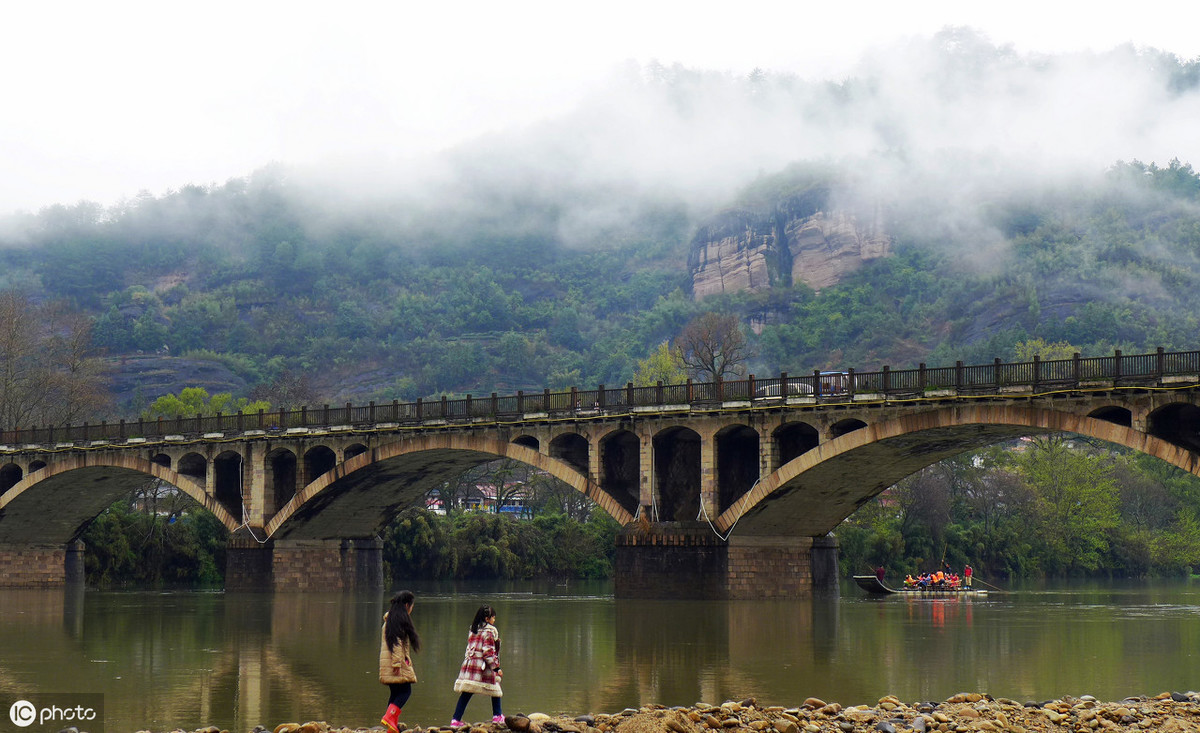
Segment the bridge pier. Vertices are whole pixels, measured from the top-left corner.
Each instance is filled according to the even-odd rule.
[[[614,590],[618,598],[705,599],[749,599],[798,597],[808,595],[813,589],[813,537],[733,536],[723,541],[705,522],[671,522],[624,529],[617,537]]]
[[[824,536],[811,538],[813,542],[811,551],[812,577],[813,590],[821,591],[837,591],[839,583],[839,562],[838,558],[839,544],[836,536],[831,533]]]
[[[78,539],[65,545],[22,545],[0,544],[0,587],[56,587],[71,584],[82,584],[84,580],[84,543]]]
[[[259,590],[287,591],[379,589],[383,587],[382,556],[382,541],[372,538],[321,540],[272,540],[261,544],[247,533],[239,532],[231,536],[228,544],[225,586],[227,590]]]

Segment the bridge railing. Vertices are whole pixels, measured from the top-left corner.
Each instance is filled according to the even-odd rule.
[[[188,437],[256,431],[269,435],[295,429],[377,426],[383,424],[417,425],[437,421],[460,423],[510,419],[528,419],[530,415],[545,415],[554,418],[585,417],[606,412],[686,406],[707,406],[731,402],[772,405],[788,400],[809,403],[845,402],[853,399],[935,397],[1101,386],[1148,385],[1183,376],[1200,383],[1200,351],[1166,352],[1160,348],[1154,353],[1084,358],[1077,354],[1072,359],[1004,363],[997,359],[990,364],[942,366],[900,370],[819,372],[722,381],[611,387],[536,392],[433,400],[315,407],[206,416],[108,421],[90,424],[0,430],[0,443],[6,446],[74,444],[144,438]]]

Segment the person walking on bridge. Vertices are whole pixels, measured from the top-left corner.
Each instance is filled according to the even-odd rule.
[[[504,723],[504,718],[501,708],[502,691],[499,683],[503,675],[500,665],[500,641],[498,631],[495,626],[496,612],[490,605],[483,605],[478,610],[471,625],[464,660],[453,690],[460,693],[450,726],[456,728],[466,725],[462,721],[466,707],[473,694],[478,693],[489,695],[492,701],[493,723]]]
[[[389,704],[381,721],[390,733],[398,733],[398,719],[404,705],[411,695],[411,687],[417,680],[409,654],[420,649],[420,639],[411,618],[415,597],[411,591],[403,590],[394,595],[390,601],[389,610],[384,614],[380,655],[380,682],[389,687]]]

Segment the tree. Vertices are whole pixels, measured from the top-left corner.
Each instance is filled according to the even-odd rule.
[[[1026,481],[1033,487],[1037,495],[1035,509],[1037,518],[1042,526],[1042,537],[1047,550],[1046,565],[1050,569],[1094,571],[1101,567],[1108,551],[1108,532],[1120,524],[1119,491],[1113,479],[1111,462],[1100,456],[1073,449],[1065,437],[1057,435],[1032,438],[1029,450],[1022,455],[1018,463]]]
[[[746,361],[754,355],[736,316],[708,312],[694,319],[685,326],[675,343],[684,364],[695,377],[704,381],[716,381],[730,376],[744,374]]]
[[[108,378],[104,364],[92,351],[91,330],[88,320],[59,303],[39,304],[22,294],[12,290],[0,293],[0,426],[10,428],[43,425],[61,425],[79,421],[100,414],[110,403]]]
[[[1030,340],[1019,342],[1014,346],[1014,357],[1017,362],[1027,362],[1032,361],[1034,356],[1038,356],[1041,361],[1072,359],[1074,354],[1081,350],[1065,341],[1061,342],[1047,343],[1042,337]]]
[[[271,409],[271,405],[264,401],[251,401],[246,398],[234,399],[230,393],[218,393],[210,396],[205,388],[195,387],[182,389],[178,396],[173,393],[157,398],[142,415],[145,419],[184,417],[210,416],[218,414],[232,414],[238,412],[254,412]]]
[[[250,398],[258,403],[265,403],[269,405],[266,409],[276,408],[283,409],[297,409],[303,406],[317,405],[321,399],[311,385],[308,374],[295,372],[285,369],[268,384],[261,384],[253,388],[250,393]]]
[[[678,384],[684,382],[687,377],[687,369],[678,346],[673,346],[664,340],[646,359],[639,359],[634,373],[633,382],[635,386],[652,386],[660,381],[665,384]]]

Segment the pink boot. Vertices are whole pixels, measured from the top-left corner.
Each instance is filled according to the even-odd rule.
[[[381,720],[390,733],[399,733],[398,728],[398,718],[401,712],[401,708],[393,704],[389,704],[387,710]]]

